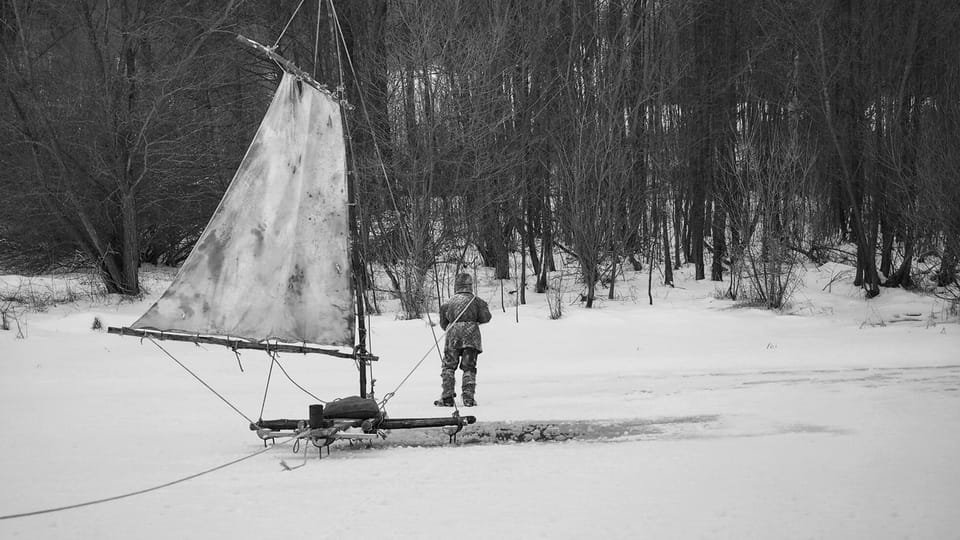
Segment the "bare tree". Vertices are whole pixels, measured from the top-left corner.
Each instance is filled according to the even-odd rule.
[[[30,224],[55,223],[51,230],[61,245],[74,247],[98,265],[108,291],[129,294],[139,293],[138,272],[141,250],[141,215],[168,196],[164,192],[177,178],[177,166],[192,157],[191,147],[202,128],[189,120],[191,109],[210,105],[203,83],[209,73],[219,73],[217,65],[205,59],[205,46],[233,11],[236,1],[227,2],[217,13],[180,7],[171,17],[170,2],[143,3],[130,1],[26,2],[11,0],[5,7],[6,23],[3,27],[4,104],[11,113],[1,127],[22,157],[12,161],[17,170],[5,178],[16,183],[22,215],[31,216]],[[205,64],[206,72],[198,71],[198,64]]]
[[[366,146],[366,154],[358,156],[362,201],[377,250],[377,260],[385,266],[407,317],[419,317],[425,306],[425,279],[430,268],[449,254],[462,253],[464,243],[492,249],[504,272],[509,272],[509,250],[514,228],[516,152],[511,150],[516,140],[510,120],[512,114],[510,78],[502,53],[512,19],[508,5],[461,2],[410,2],[392,3],[384,15],[383,36],[385,54],[365,57],[372,62],[362,68],[361,81],[385,85],[384,97],[370,101],[383,107],[357,123],[356,132],[373,125],[375,145]]]
[[[810,179],[814,161],[806,152],[806,148],[796,131],[782,128],[765,137],[757,126],[749,122],[740,132],[735,149],[730,153],[729,164],[731,173],[725,177],[732,185],[725,186],[726,190],[739,196],[726,198],[727,212],[737,233],[737,242],[731,245],[732,264],[728,294],[732,299],[775,309],[784,308],[798,284],[800,264],[795,246],[801,245],[808,229],[804,202],[809,193]]]

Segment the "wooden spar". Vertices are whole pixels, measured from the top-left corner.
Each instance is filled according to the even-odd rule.
[[[368,354],[366,348],[367,330],[365,324],[365,296],[364,292],[365,282],[364,263],[358,252],[358,246],[360,242],[360,231],[356,197],[356,174],[348,174],[347,182],[348,202],[348,216],[350,228],[351,264],[353,268],[352,275],[352,282],[356,296],[357,334],[357,340],[355,350],[358,360],[360,398],[367,398],[367,373],[368,363],[364,359]]]
[[[294,63],[275,52],[274,47],[268,47],[255,41],[238,34],[236,38],[239,42],[256,50],[262,53],[282,66],[284,70],[296,76],[304,82],[317,90],[327,94],[336,99],[333,93],[323,85],[318,82],[306,72]]]
[[[334,349],[323,348],[307,344],[295,344],[264,341],[250,341],[238,338],[230,338],[202,335],[192,335],[151,330],[134,329],[126,327],[108,327],[108,333],[113,334],[153,339],[164,341],[177,341],[221,345],[234,350],[248,349],[263,350],[268,352],[297,353],[301,354],[314,353],[343,358],[360,358],[357,354],[344,352]],[[362,361],[377,361],[378,357],[370,355],[363,355]]]
[[[477,421],[475,416],[464,416],[460,417],[419,418],[385,418],[376,426],[380,429],[407,429],[452,426],[463,424],[473,424]]]
[[[458,417],[416,418],[385,418],[375,425],[377,429],[409,429],[452,426],[464,424],[473,424],[477,421],[475,416],[463,416]],[[260,429],[281,430],[294,430],[301,426],[306,425],[307,420],[280,419],[282,420],[262,420],[254,424],[249,425],[250,431],[256,431]],[[363,423],[359,420],[353,423],[353,427],[358,427]]]

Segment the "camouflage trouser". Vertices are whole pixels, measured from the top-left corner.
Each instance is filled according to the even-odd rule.
[[[478,350],[471,348],[462,349],[445,349],[441,373],[442,385],[442,398],[452,398],[456,397],[455,388],[455,374],[458,367],[463,370],[462,385],[462,395],[464,399],[470,400],[474,399],[476,384],[476,377]]]

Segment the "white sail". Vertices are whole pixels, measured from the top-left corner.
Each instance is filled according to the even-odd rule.
[[[351,271],[345,153],[339,104],[330,96],[285,74],[259,129],[221,203],[173,283],[160,299],[130,328],[241,338],[253,341],[275,340],[351,347],[354,343],[355,310],[351,282]]]

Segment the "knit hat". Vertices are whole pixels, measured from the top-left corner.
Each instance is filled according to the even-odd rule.
[[[455,282],[455,292],[459,293],[464,292],[473,293],[473,281],[471,275],[466,273],[461,273],[456,276]]]

